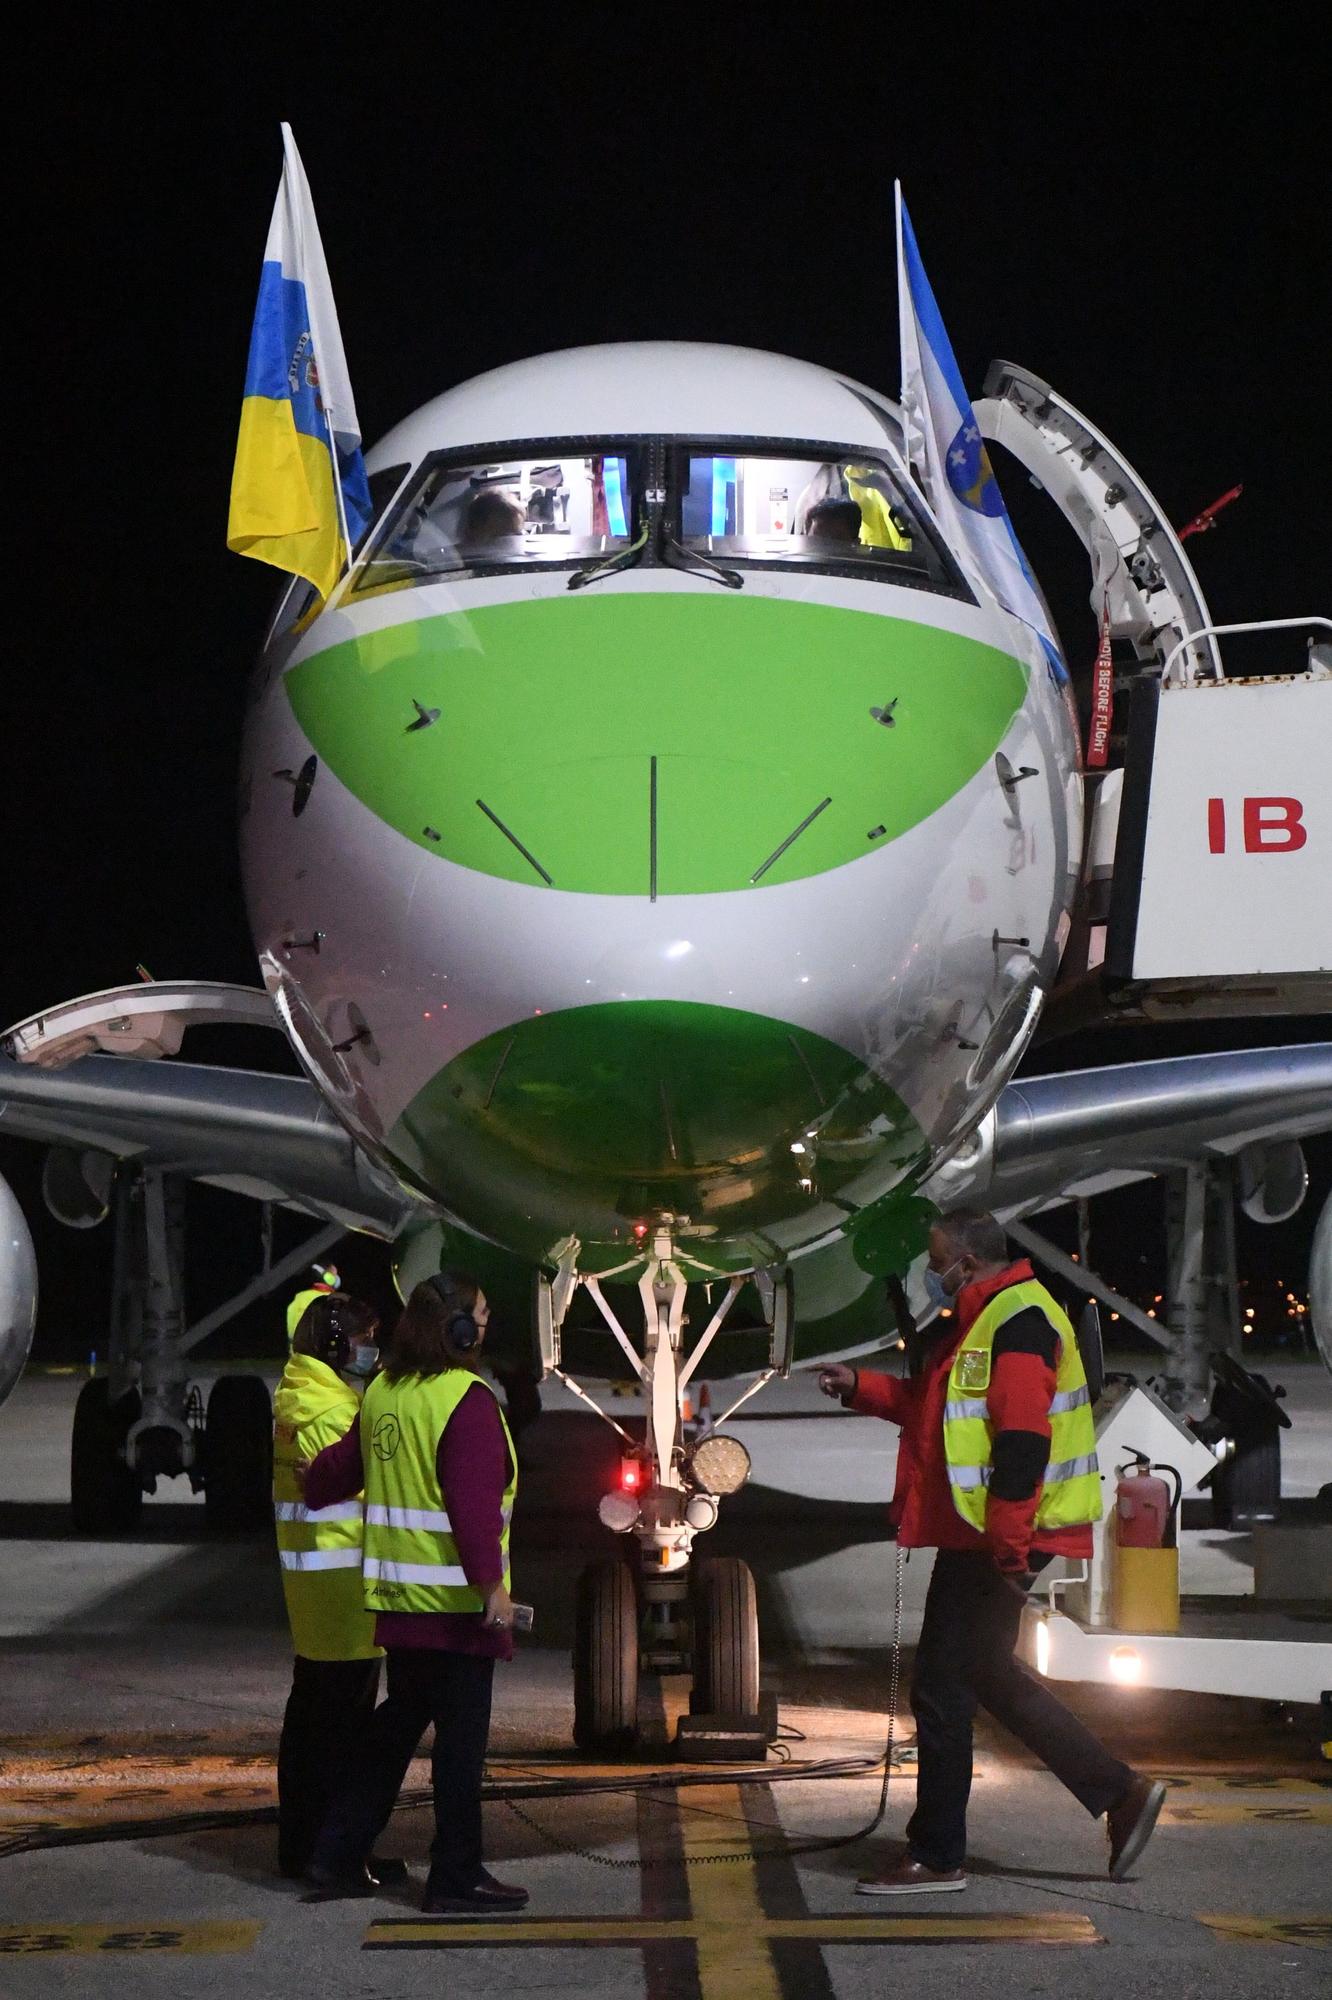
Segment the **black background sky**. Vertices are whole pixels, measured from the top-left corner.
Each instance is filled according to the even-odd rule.
[[[897,392],[891,181],[902,176],[927,266],[972,393],[996,353],[1044,374],[1119,445],[1178,523],[1240,479],[1245,496],[1213,535],[1190,545],[1218,619],[1329,610],[1329,64],[1323,31],[1292,31],[1293,11],[1190,6],[850,8],[814,5],[688,9],[517,5],[500,10],[397,10],[391,23],[303,8],[159,9],[37,28],[15,80],[18,152],[11,204],[12,502],[1,795],[5,824],[0,1020],[131,976],[137,960],[163,975],[254,980],[235,857],[233,797],[244,679],[275,588],[275,574],[224,551],[228,486],[259,264],[280,170],[279,119],[292,121],[313,189],[366,441],[445,386],[513,358],[581,342],[650,336],[719,340],[790,352]],[[35,1215],[33,1162],[0,1143],[0,1159],[34,1216],[44,1274],[43,1350],[94,1347],[104,1307],[106,1232],[75,1239]],[[241,1203],[201,1197],[192,1237],[196,1304],[241,1280],[255,1225]],[[1092,1042],[1043,1057],[1059,1064],[1320,1034],[1311,1020]],[[1072,654],[1094,641],[1081,573],[1059,537],[1031,521]],[[1288,1229],[1244,1235],[1245,1263],[1267,1278],[1307,1246],[1308,1210]],[[1151,1242],[1142,1200],[1107,1215],[1107,1263],[1122,1235]],[[1332,1149],[1312,1148],[1317,1194],[1332,1180]],[[1031,496],[1008,494],[1026,530]]]

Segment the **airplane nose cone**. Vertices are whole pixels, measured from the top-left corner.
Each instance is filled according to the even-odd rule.
[[[525,1250],[540,1258],[571,1228],[587,1246],[632,1243],[633,1225],[667,1211],[688,1219],[698,1236],[748,1237],[799,1219],[846,1186],[888,1191],[925,1155],[925,1139],[904,1104],[848,1051],[790,1023],[717,1006],[651,1000],[568,1009],[506,1027],[447,1063],[407,1108],[390,1138],[397,1155],[413,1164],[448,1158],[468,1185],[470,1223],[486,1228],[521,1211]]]

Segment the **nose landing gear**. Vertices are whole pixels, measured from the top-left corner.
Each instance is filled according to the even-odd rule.
[[[575,1741],[582,1750],[623,1753],[638,1740],[638,1684],[647,1673],[692,1673],[691,1715],[747,1722],[752,1741],[761,1709],[758,1617],[754,1575],[739,1558],[692,1559],[694,1537],[716,1523],[720,1498],[739,1489],[749,1474],[748,1454],[736,1438],[717,1434],[739,1406],[775,1376],[790,1372],[794,1326],[790,1278],[786,1273],[759,1289],[770,1302],[769,1364],[696,1445],[684,1436],[684,1392],[747,1282],[735,1276],[695,1348],[686,1356],[684,1345],[686,1281],[665,1231],[658,1233],[639,1290],[645,1316],[641,1357],[607,1300],[598,1277],[577,1275],[571,1260],[553,1279],[537,1277],[536,1323],[542,1373],[553,1373],[615,1429],[628,1447],[618,1487],[602,1498],[602,1523],[638,1544],[634,1552],[588,1565],[579,1581],[574,1655]],[[647,1438],[641,1446],[561,1369],[561,1327],[578,1284],[587,1290],[641,1382],[648,1402]],[[775,1718],[764,1725],[764,1741],[771,1737]]]

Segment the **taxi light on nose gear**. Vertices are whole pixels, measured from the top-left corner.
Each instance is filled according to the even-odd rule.
[[[639,1507],[636,1499],[619,1490],[613,1490],[602,1496],[598,1511],[601,1523],[614,1533],[628,1533],[638,1525],[640,1516]]]
[[[729,1435],[714,1433],[697,1444],[690,1461],[690,1473],[696,1484],[712,1495],[725,1496],[738,1491],[749,1477],[751,1462],[749,1453],[739,1440]]]

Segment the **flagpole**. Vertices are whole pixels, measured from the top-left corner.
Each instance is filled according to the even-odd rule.
[[[322,402],[330,446],[333,480],[339,520],[345,552],[345,567],[340,571],[339,583],[352,566],[352,549],[341,478],[331,405]]]
[[[906,349],[908,316],[911,311],[910,292],[906,272],[903,230],[903,202],[901,180],[894,179],[895,228],[897,261],[897,299],[899,319],[899,404],[902,412],[903,454],[909,475],[920,489],[929,493],[923,467],[916,462],[913,450],[913,417],[907,401],[907,358]]]

